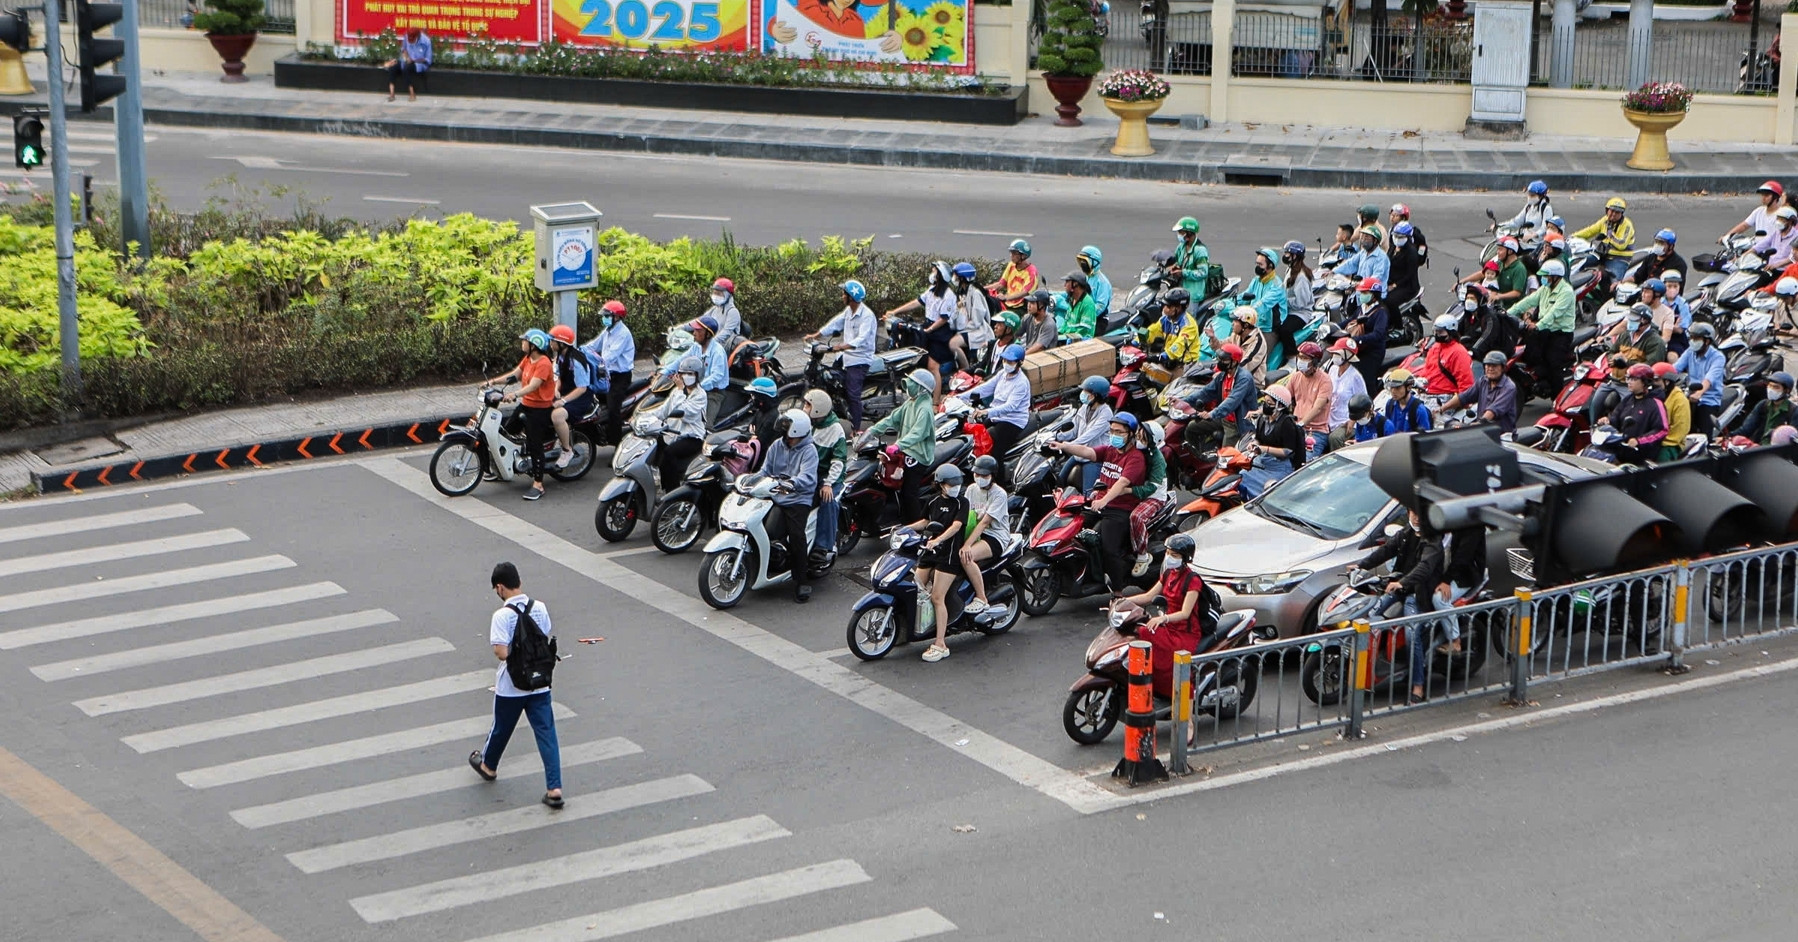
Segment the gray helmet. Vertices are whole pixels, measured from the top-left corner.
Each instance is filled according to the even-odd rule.
[[[937,484],[960,484],[964,479],[963,472],[956,465],[946,463],[935,470],[933,478]]]
[[[1504,353],[1495,350],[1487,353],[1484,357],[1482,362],[1486,365],[1494,365],[1502,367],[1506,365],[1508,361]]]
[[[1163,297],[1161,303],[1164,307],[1173,306],[1184,308],[1190,303],[1191,299],[1189,292],[1182,288],[1175,288],[1168,291]]]
[[[1190,534],[1183,532],[1178,532],[1167,538],[1164,547],[1166,551],[1177,555],[1189,562],[1196,551],[1196,544],[1194,539]]]
[[[676,372],[683,373],[689,373],[697,375],[704,372],[704,363],[700,358],[693,356],[688,356],[683,358],[678,362]]]
[[[1703,322],[1693,324],[1688,333],[1692,339],[1699,339],[1714,340],[1716,333],[1714,328],[1711,324]]]
[[[975,475],[981,475],[992,476],[996,474],[1000,465],[998,459],[989,454],[977,457],[973,463],[972,468]]]
[[[1084,288],[1090,288],[1090,282],[1088,278],[1084,273],[1077,271],[1073,271],[1064,276],[1064,282],[1071,282],[1079,285]]]
[[[935,389],[936,380],[928,370],[919,368],[908,374],[906,378],[911,382],[927,390]]]

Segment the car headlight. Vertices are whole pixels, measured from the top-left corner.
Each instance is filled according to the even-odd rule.
[[[1237,594],[1254,595],[1265,595],[1282,594],[1296,587],[1314,573],[1309,570],[1294,570],[1256,575],[1243,580],[1233,581],[1227,583]]]

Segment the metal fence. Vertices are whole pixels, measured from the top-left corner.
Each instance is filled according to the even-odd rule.
[[[1299,638],[1256,643],[1247,647],[1193,657],[1192,667],[1195,686],[1199,693],[1193,712],[1191,752],[1198,752],[1297,733],[1346,726],[1350,719],[1348,693],[1352,688],[1352,657],[1345,660],[1341,652],[1354,650],[1355,631],[1349,628]],[[1223,681],[1206,681],[1214,675]]]
[[[1291,78],[1363,80],[1383,82],[1470,82],[1472,51],[1472,20],[1424,23],[1414,18],[1398,17],[1377,28],[1371,21],[1334,17],[1245,11],[1237,16],[1233,33],[1232,69],[1234,75]]]
[[[190,29],[193,14],[204,9],[203,0],[144,0],[139,7],[140,25],[145,28]],[[267,22],[261,31],[268,33],[290,35],[295,34],[294,0],[265,0],[265,14]]]
[[[1652,80],[1677,82],[1699,92],[1775,95],[1778,70],[1761,56],[1779,32],[1775,22],[1736,23],[1723,20],[1702,22],[1680,21],[1656,21],[1653,26],[1649,75]],[[1625,90],[1627,86],[1629,34],[1626,18],[1578,21],[1575,27],[1571,83],[1573,88]],[[1553,47],[1549,22],[1545,19],[1537,22],[1531,81],[1545,86],[1551,78]]]

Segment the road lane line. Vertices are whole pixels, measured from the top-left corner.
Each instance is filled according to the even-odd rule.
[[[477,873],[350,900],[351,907],[368,923],[379,923],[501,899],[525,893],[668,865],[711,853],[790,836],[790,832],[765,815],[755,816],[664,834],[543,861]],[[580,796],[572,796],[570,803],[581,801]]]
[[[217,546],[247,541],[249,537],[237,529],[225,529],[129,543],[117,543],[82,549],[0,560],[0,577],[58,569]]]
[[[841,859],[668,897],[640,902],[607,911],[485,937],[474,942],[591,942],[808,895],[870,882],[872,878],[854,861]]]
[[[439,698],[485,688],[493,682],[493,670],[478,670],[470,672],[229,717],[225,717],[124,737],[122,741],[139,753],[154,752],[257,732],[261,732]]]
[[[90,581],[67,586],[29,591],[0,596],[0,613],[13,611],[49,604],[88,600],[139,591],[144,591],[290,568],[298,565],[292,560],[280,554],[252,558],[106,580]]]
[[[566,568],[683,621],[853,703],[893,721],[1024,786],[1063,803],[1083,814],[1103,811],[1126,803],[1124,799],[1058,766],[969,725],[729,613],[716,611],[651,579],[482,501],[452,501],[436,493],[425,473],[394,457],[363,461],[362,466],[427,501]]]
[[[0,747],[0,792],[150,901],[189,928],[204,942],[282,942],[281,938],[147,842],[5,749]]]
[[[286,854],[288,860],[304,873],[314,874],[344,867],[397,858],[427,851],[576,821],[715,791],[714,787],[696,775],[686,774],[589,793],[583,792],[559,811],[538,804],[339,843]],[[464,785],[470,785],[470,775],[461,775]]]
[[[956,925],[928,907],[799,935],[785,937],[772,942],[904,942],[957,930]]]
[[[469,771],[459,766],[364,785],[354,786],[236,810],[229,814],[241,825],[251,830],[354,810],[359,810],[397,801],[468,788],[476,782]],[[562,770],[642,753],[641,747],[623,738],[615,737],[562,748],[560,757]],[[498,772],[500,781],[541,775],[541,759],[534,753],[527,753],[503,763]]]
[[[0,544],[126,526],[199,515],[203,512],[190,504],[174,504],[63,520],[0,528]]]
[[[1011,232],[976,230],[952,230],[952,234],[1006,238],[1033,238],[1035,233],[1023,232]]]
[[[421,198],[396,197],[365,195],[361,197],[365,201],[435,206],[441,204],[441,200]]]
[[[138,628],[162,625],[180,621],[275,607],[345,594],[345,590],[333,582],[320,582],[298,586],[165,606],[132,612],[98,616],[0,633],[0,650],[5,650]]]
[[[398,622],[398,617],[384,610],[374,609],[182,641],[51,663],[30,668],[32,673],[46,682],[53,682],[129,668],[184,659],[212,653],[371,627]]]
[[[672,214],[656,213],[652,218],[678,220],[695,221],[726,222],[731,221],[731,217],[723,216]]]
[[[491,713],[479,716],[318,746],[259,756],[182,772],[176,778],[194,789],[205,789],[236,784],[293,772],[327,767],[379,756],[422,749],[454,741],[486,736],[492,724]],[[578,714],[557,702],[552,710],[558,721],[573,718]]]
[[[377,647],[363,648],[278,665],[113,694],[107,694],[76,701],[73,705],[91,717],[143,709],[285,684],[455,651],[454,645],[440,637],[401,642]]]

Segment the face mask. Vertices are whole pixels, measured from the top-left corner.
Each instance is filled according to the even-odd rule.
[[[1182,566],[1182,562],[1179,557],[1173,555],[1169,555],[1164,558],[1162,566],[1164,571],[1173,571],[1178,569]]]
[[[1671,246],[1664,243],[1656,245],[1657,254],[1664,256],[1671,252]]]
[[[1446,343],[1451,339],[1449,334],[1445,332],[1439,332],[1435,334],[1434,338],[1437,343]]]
[[[1309,372],[1314,364],[1311,360],[1302,358],[1295,361],[1296,368],[1302,372]]]
[[[1089,406],[1096,401],[1096,396],[1090,392],[1082,392],[1081,397],[1082,403]]]
[[[1769,387],[1766,392],[1767,399],[1776,401],[1785,398],[1785,390]]]
[[[1271,267],[1261,263],[1258,263],[1255,267],[1256,275],[1264,277],[1272,271]]]
[[[1356,419],[1355,422],[1358,426],[1366,426],[1371,420],[1371,415],[1367,415]]]
[[[613,325],[614,321],[610,315],[602,315],[600,319],[602,325],[602,329],[608,329]]]
[[[1126,443],[1126,437],[1121,435],[1109,435],[1108,441],[1111,447],[1115,449],[1122,449]]]
[[[962,488],[960,485],[945,485],[942,490],[944,496],[950,498],[955,498],[960,495]]]
[[[1694,340],[1691,345],[1693,349],[1702,353],[1708,346],[1708,341],[1704,340]]]
[[[1396,247],[1403,247],[1407,245],[1409,241],[1409,239],[1405,237],[1394,237],[1393,242]]]
[[[721,293],[713,293],[710,297],[713,304],[716,305],[720,305],[724,304],[728,296]]]
[[[1639,317],[1632,314],[1627,317],[1628,324],[1631,330],[1639,329],[1643,325],[1643,320]]]
[[[1373,294],[1369,292],[1357,292],[1357,297],[1360,303],[1364,305],[1370,303],[1373,298]]]
[[[1464,311],[1471,312],[1477,310],[1478,302],[1472,298],[1468,298],[1463,301],[1463,307]]]
[[[1003,364],[1004,371],[1008,374],[1015,374],[1020,370],[1021,366],[1019,363],[1013,362],[1007,362]]]
[[[683,385],[690,387],[697,383],[697,375],[690,373],[682,373],[678,376]]]
[[[975,476],[975,482],[976,486],[983,490],[990,488],[994,479],[989,476]]]

